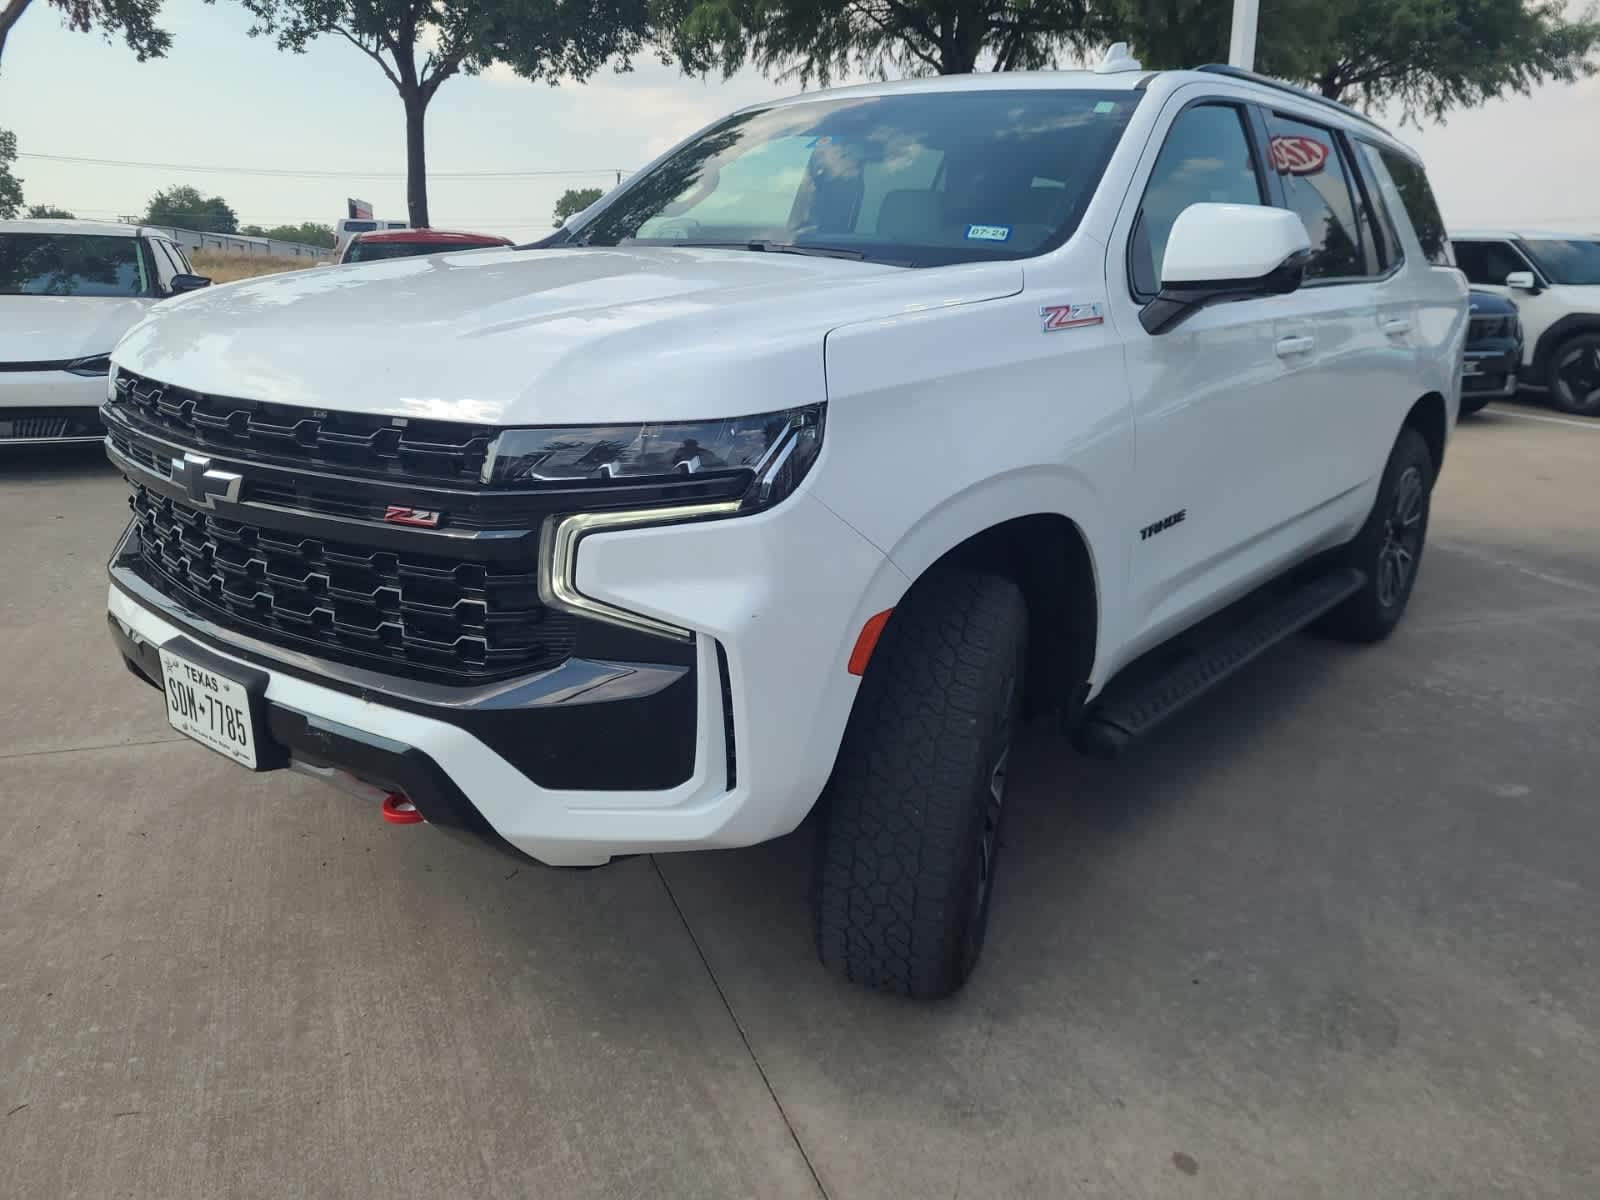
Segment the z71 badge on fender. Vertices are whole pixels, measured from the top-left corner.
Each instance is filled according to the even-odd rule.
[[[1096,302],[1089,303],[1047,306],[1040,307],[1043,332],[1052,332],[1103,324],[1104,320],[1102,304]]]

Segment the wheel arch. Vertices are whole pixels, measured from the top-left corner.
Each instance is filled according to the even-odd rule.
[[[1443,463],[1448,436],[1448,415],[1444,398],[1438,392],[1430,392],[1418,399],[1408,412],[1402,424],[1402,429],[1413,429],[1421,435],[1428,446],[1433,462],[1435,477],[1439,473]]]
[[[944,568],[997,574],[1014,582],[1023,594],[1029,617],[1028,663],[1024,694],[1025,711],[1031,716],[1055,711],[1071,717],[1084,698],[1100,642],[1101,598],[1096,567],[1089,536],[1078,522],[1056,511],[1035,511],[997,521],[972,531],[907,574],[912,579],[907,595]]]
[[[1532,362],[1532,382],[1549,387],[1548,372],[1550,361],[1559,346],[1572,336],[1585,333],[1600,334],[1600,313],[1572,313],[1558,320],[1542,332],[1536,342]]]

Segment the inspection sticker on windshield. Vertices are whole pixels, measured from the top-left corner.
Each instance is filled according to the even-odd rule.
[[[1103,306],[1097,302],[1044,306],[1040,310],[1043,332],[1053,332],[1104,324]]]
[[[1002,242],[1008,240],[1011,232],[1011,227],[1006,225],[990,225],[972,224],[967,227],[966,239]]]

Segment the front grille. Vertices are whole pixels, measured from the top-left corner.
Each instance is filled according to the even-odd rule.
[[[305,537],[231,519],[167,498],[135,482],[131,505],[139,533],[141,562],[154,586],[223,626],[311,653],[377,669],[460,683],[500,677],[554,666],[572,654],[574,634],[571,618],[541,605],[535,569],[511,570],[504,564],[468,563],[439,556],[371,549],[343,542]]]
[[[0,409],[0,440],[41,440],[74,437],[97,437],[103,432],[97,409],[92,408],[56,408]]]
[[[189,390],[120,371],[112,405],[131,426],[199,449],[244,455],[258,462],[420,483],[478,484],[496,428],[466,423],[338,412],[270,402],[230,398]]]
[[[1469,342],[1497,338],[1513,338],[1517,317],[1510,315],[1485,315],[1471,317],[1469,324]]]

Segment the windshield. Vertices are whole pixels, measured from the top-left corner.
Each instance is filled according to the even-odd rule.
[[[1530,255],[1553,284],[1587,286],[1600,285],[1600,240],[1558,239],[1527,239],[1523,244]]]
[[[134,297],[148,294],[150,289],[145,265],[134,237],[68,234],[0,233],[0,294],[28,294],[66,296]]]
[[[375,242],[353,241],[343,262],[366,262],[482,248],[473,244],[456,241],[446,242],[407,241],[403,242]]]
[[[750,245],[837,250],[873,260],[916,266],[1032,256],[1063,242],[1075,228],[1141,95],[1127,91],[1029,90],[912,94],[819,101],[738,114],[686,145],[634,180],[604,209],[570,232],[570,244]]]

